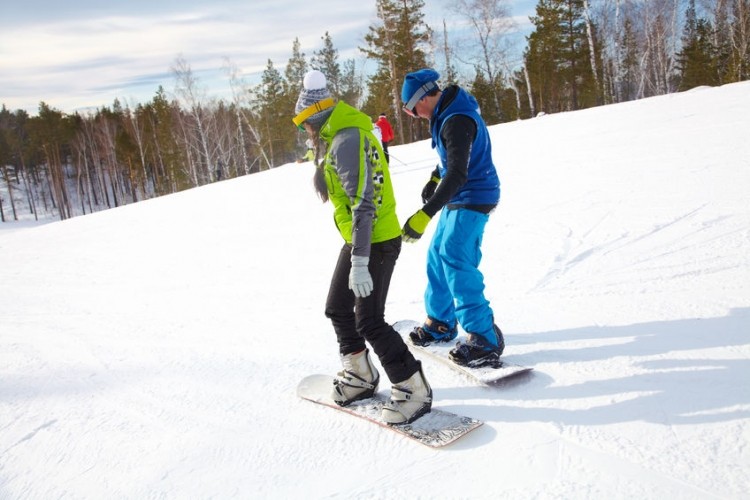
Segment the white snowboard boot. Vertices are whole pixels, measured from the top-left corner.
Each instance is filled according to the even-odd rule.
[[[382,417],[385,422],[390,425],[398,425],[410,423],[420,417],[427,413],[431,410],[432,396],[432,390],[425,377],[420,366],[420,369],[405,381],[393,385],[390,400],[384,407],[382,411]]]
[[[355,401],[372,397],[377,390],[379,379],[379,373],[375,366],[373,365],[369,355],[369,350],[366,349],[359,352],[340,356],[344,370],[339,372],[333,383],[332,400],[341,406],[346,406]]]

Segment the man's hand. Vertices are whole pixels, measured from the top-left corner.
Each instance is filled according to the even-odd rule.
[[[431,219],[423,210],[419,210],[414,215],[410,217],[404,225],[402,231],[402,236],[404,242],[411,243],[418,241],[421,237]]]
[[[422,202],[425,203],[432,197],[441,179],[436,175],[437,169],[431,175],[431,179],[425,185],[421,193]]]

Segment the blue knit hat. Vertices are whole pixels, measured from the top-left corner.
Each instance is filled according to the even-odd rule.
[[[436,71],[430,68],[426,68],[407,74],[404,80],[402,88],[401,98],[405,108],[411,109],[426,95],[433,90],[439,89],[437,82],[440,76]]]

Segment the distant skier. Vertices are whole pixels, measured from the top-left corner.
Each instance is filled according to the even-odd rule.
[[[421,237],[432,217],[443,209],[427,254],[428,285],[425,294],[427,320],[410,334],[411,340],[420,345],[452,341],[457,335],[457,322],[468,333],[468,340],[450,351],[450,358],[459,365],[474,367],[496,364],[503,352],[505,344],[501,330],[495,325],[493,312],[484,294],[483,274],[478,269],[481,258],[480,248],[486,224],[500,197],[500,182],[492,159],[490,138],[476,100],[462,88],[452,85],[441,91],[437,83],[440,75],[432,69],[426,68],[406,75],[402,88],[403,109],[409,116],[429,120],[433,146],[441,159],[422,192],[423,207],[407,220],[403,228],[403,241],[414,242]]]
[[[381,140],[386,159],[389,163],[389,154],[388,147],[390,143],[394,138],[394,133],[390,123],[388,121],[385,113],[381,113],[378,118],[375,124],[381,131]]]
[[[297,160],[297,163],[301,163],[309,161],[313,161],[314,159],[313,141],[308,138],[305,142],[306,148],[306,152],[303,157]]]
[[[333,202],[334,221],[344,241],[330,285],[325,312],[331,320],[337,337],[343,369],[334,381],[331,398],[342,407],[354,401],[371,397],[377,390],[380,375],[370,358],[366,343],[370,344],[392,384],[390,401],[383,408],[382,417],[389,424],[402,424],[410,422],[431,410],[432,390],[423,373],[420,362],[416,360],[399,334],[384,319],[385,304],[391,278],[401,247],[401,231],[388,166],[379,142],[372,133],[373,125],[368,116],[343,102],[336,103],[330,96],[323,73],[316,70],[306,73],[295,109],[294,124],[305,129],[313,142],[316,190],[323,200]]]

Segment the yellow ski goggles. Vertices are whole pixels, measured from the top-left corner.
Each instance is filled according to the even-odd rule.
[[[306,108],[294,117],[292,120],[297,127],[301,128],[303,123],[311,116],[319,112],[329,108],[335,105],[335,102],[333,98],[327,98],[313,104]]]

